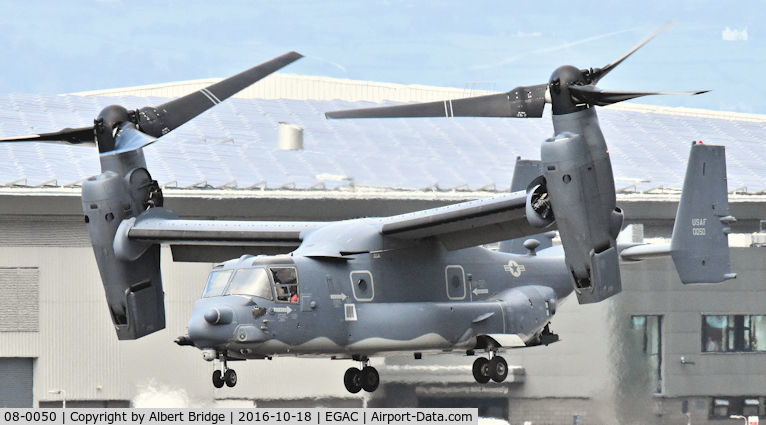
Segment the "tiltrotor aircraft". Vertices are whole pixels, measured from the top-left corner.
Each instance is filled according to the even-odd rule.
[[[159,106],[130,111],[115,105],[102,110],[93,126],[3,140],[97,144],[102,172],[82,184],[82,206],[118,339],[136,339],[165,327],[164,298],[160,269],[160,244],[170,244],[175,259],[216,262],[218,246],[237,247],[250,254],[215,265],[188,322],[188,333],[175,342],[199,348],[205,360],[221,362],[211,378],[216,387],[236,385],[237,375],[228,362],[284,355],[331,357],[359,361],[361,368],[349,367],[343,379],[348,392],[373,391],[379,386],[379,373],[367,363],[370,357],[395,352],[416,353],[454,351],[478,356],[472,366],[476,382],[503,381],[508,372],[503,350],[556,342],[550,323],[561,300],[574,291],[580,303],[599,302],[621,291],[619,260],[636,260],[652,256],[671,255],[683,283],[718,282],[731,278],[727,238],[729,217],[723,147],[694,144],[670,246],[622,246],[615,243],[624,218],[616,199],[608,150],[598,124],[595,107],[653,93],[600,91],[595,84],[643,43],[604,68],[583,70],[566,65],[556,69],[547,84],[517,88],[507,93],[441,102],[328,113],[328,117],[459,116],[542,117],[545,102],[552,102],[554,137],[542,142],[541,161],[522,162],[515,170],[514,193],[384,218],[363,218],[332,222],[299,222],[184,220],[163,206],[162,191],[145,166],[143,147],[261,78],[301,57],[293,51],[201,90]],[[541,249],[534,235],[558,230],[562,245]],[[480,245],[509,240],[497,252]]]

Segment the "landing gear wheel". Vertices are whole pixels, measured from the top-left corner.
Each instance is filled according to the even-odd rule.
[[[483,357],[479,357],[474,361],[472,371],[473,369],[473,375],[477,383],[486,384],[491,379],[489,367],[489,360]]]
[[[225,382],[228,387],[233,387],[236,385],[237,381],[237,376],[236,372],[232,369],[228,369],[225,373],[223,378]]]
[[[347,391],[353,394],[357,393],[362,390],[361,379],[361,371],[357,368],[354,367],[347,369],[344,375],[344,384]]]
[[[370,366],[367,366],[362,369],[361,374],[361,387],[367,392],[374,392],[378,388],[380,381],[378,372],[375,368]]]
[[[222,388],[224,384],[224,380],[222,378],[222,374],[221,370],[215,370],[212,375],[212,381],[215,388]]]
[[[503,357],[499,356],[495,356],[489,361],[488,366],[489,371],[492,380],[499,383],[504,381],[508,374],[508,368],[507,363]]]

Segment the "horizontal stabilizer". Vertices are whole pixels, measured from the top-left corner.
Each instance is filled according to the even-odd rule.
[[[671,249],[669,244],[642,244],[640,245],[630,246],[620,252],[620,259],[628,261],[638,261],[653,258],[667,256],[671,254]]]

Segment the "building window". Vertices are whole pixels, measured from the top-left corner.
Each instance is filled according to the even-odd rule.
[[[729,418],[729,413],[730,401],[726,398],[714,398],[712,405],[712,412],[711,416],[715,418]]]
[[[743,416],[759,416],[763,413],[760,411],[760,404],[761,404],[759,399],[754,397],[745,398],[743,402],[742,413]]]
[[[702,352],[741,352],[766,351],[766,315],[702,315]]]
[[[652,384],[656,393],[662,393],[662,340],[661,336],[662,324],[662,315],[642,315],[640,316],[632,316],[632,333],[637,346],[641,348],[652,371]]]
[[[765,417],[766,413],[763,408],[766,401],[766,397],[748,396],[735,396],[731,397],[712,397],[710,418],[728,418],[732,415],[753,416]]]

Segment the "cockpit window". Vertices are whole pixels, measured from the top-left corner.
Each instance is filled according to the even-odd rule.
[[[299,299],[298,296],[298,287],[297,270],[293,267],[272,267],[270,270],[274,280],[277,297],[277,301],[297,303]]]
[[[273,298],[268,275],[265,269],[261,268],[251,268],[247,269],[241,269],[237,270],[226,293],[228,295],[251,295],[269,300],[273,300]]]
[[[223,292],[234,270],[220,270],[211,272],[207,284],[203,293],[203,298],[223,295]]]

